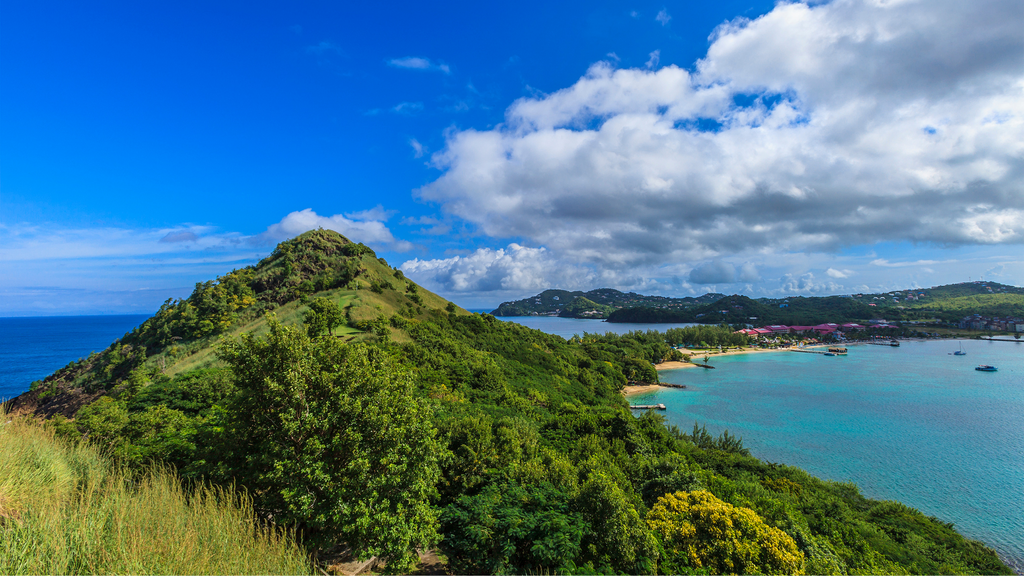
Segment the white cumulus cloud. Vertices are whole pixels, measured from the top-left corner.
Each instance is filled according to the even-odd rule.
[[[575,289],[593,282],[592,272],[584,268],[566,268],[543,248],[530,248],[513,243],[502,249],[480,248],[465,256],[428,260],[413,259],[402,264],[400,269],[411,277],[450,292],[539,291],[555,285],[569,289]]]
[[[258,245],[276,243],[314,229],[322,228],[335,231],[353,241],[405,252],[413,247],[411,243],[395,238],[385,223],[389,214],[379,206],[370,210],[342,215],[322,216],[309,208],[299,211],[294,211],[285,216],[282,220],[267,227],[266,231],[248,239],[250,243]]]

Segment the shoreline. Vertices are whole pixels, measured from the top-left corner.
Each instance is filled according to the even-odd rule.
[[[784,352],[794,349],[794,347],[785,347],[787,348],[763,349],[754,349],[732,350],[724,352],[714,352],[706,354],[712,359],[719,357],[752,354]],[[622,394],[626,396],[630,396],[647,393],[670,387],[657,384],[644,384],[646,385],[632,386],[628,385],[623,387]],[[697,364],[678,361],[669,361],[655,365],[656,371],[699,368]],[[695,360],[699,356],[702,358],[706,352],[683,349],[679,349],[683,354],[690,354]],[[809,346],[805,348],[810,348],[814,346]]]
[[[703,351],[697,351],[685,349],[680,349],[680,352],[691,355],[693,359],[702,359],[706,353],[712,361],[715,358],[727,356],[781,352],[790,351],[796,347],[787,347],[782,348],[767,349],[755,348],[739,350],[731,350],[723,352],[713,352],[707,353]],[[685,368],[697,368],[697,364],[678,361],[668,361],[660,364],[656,364],[655,367],[657,371]],[[808,346],[804,348],[811,348],[814,346]]]
[[[705,354],[709,355],[711,361],[718,357],[752,354],[756,354],[804,350],[837,346],[853,346],[871,344],[870,340],[825,344],[815,344],[801,347],[793,346],[769,349],[753,348],[738,350],[731,350],[724,352],[709,352],[686,349],[678,349],[685,354],[690,354],[693,360],[702,360]],[[633,386],[627,385],[622,388],[622,395],[629,396],[643,394],[670,387],[654,384],[645,384],[647,385]],[[668,361],[653,366],[659,372],[666,370],[691,369],[701,367],[692,362]],[[927,342],[937,340],[928,338],[900,338],[900,342]],[[979,339],[983,341],[988,339]]]

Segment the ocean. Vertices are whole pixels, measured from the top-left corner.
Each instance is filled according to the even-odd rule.
[[[32,381],[39,380],[75,360],[103,350],[113,342],[147,319],[150,315],[119,315],[113,316],[36,317],[0,318],[0,399],[8,399],[27,391]]]

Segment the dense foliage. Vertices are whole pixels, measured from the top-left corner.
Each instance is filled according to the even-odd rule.
[[[847,297],[838,296],[824,297],[793,297],[779,303],[752,299],[746,296],[732,295],[706,305],[677,310],[654,308],[629,308],[618,310],[609,316],[608,322],[639,322],[648,323],[671,322],[688,322],[767,325],[780,324],[813,325],[828,322],[842,323],[879,317],[879,311],[860,301]]]
[[[604,318],[616,309],[609,305],[597,303],[584,297],[580,297],[571,301],[561,309],[559,316],[573,318]]]
[[[333,337],[310,338],[297,329],[272,321],[265,339],[248,335],[225,345],[222,354],[232,369],[239,392],[230,405],[225,427],[222,482],[233,478],[259,494],[259,507],[282,523],[302,525],[309,541],[329,545],[340,539],[366,554],[388,558],[393,569],[407,570],[415,560],[414,548],[423,548],[436,543],[436,513],[429,503],[439,476],[438,460],[443,455],[427,404],[412,394],[410,374],[383,349],[362,344],[342,345]]]
[[[265,517],[297,528],[311,548],[345,542],[360,554],[387,557],[390,571],[408,568],[414,547],[437,543],[453,571],[465,573],[612,572],[639,573],[703,571],[845,573],[1009,573],[991,550],[961,537],[950,526],[896,503],[867,500],[852,485],[821,481],[796,468],[759,462],[732,435],[713,436],[698,425],[689,435],[667,426],[657,414],[632,415],[620,391],[629,380],[657,382],[654,365],[677,353],[669,344],[742,345],[727,327],[701,326],[663,333],[585,334],[567,340],[484,315],[467,315],[444,303],[417,316],[407,295],[423,294],[395,272],[372,278],[382,296],[402,305],[368,320],[346,319],[347,328],[364,330],[355,342],[344,343],[319,324],[317,306],[309,306],[304,328],[267,320],[265,332],[228,339],[219,349],[219,364],[168,375],[153,359],[133,361],[123,383],[78,411],[74,421],[56,420],[53,426],[66,436],[85,435],[133,467],[155,459],[176,466],[186,478],[238,483],[252,491],[255,507]]]
[[[647,523],[662,542],[665,555],[663,566],[669,572],[681,572],[689,568],[705,568],[716,574],[802,574],[804,557],[793,538],[780,529],[767,525],[759,515],[750,508],[734,506],[717,498],[705,489],[692,492],[679,492],[661,497],[647,515]]]

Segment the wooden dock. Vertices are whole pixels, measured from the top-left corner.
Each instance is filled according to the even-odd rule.
[[[644,409],[667,410],[665,404],[658,403],[660,404],[646,405],[632,405],[628,407],[631,409]]]
[[[837,355],[846,355],[848,352],[845,347],[830,347],[826,350],[816,349],[812,349],[790,348],[790,351],[805,353],[823,354],[830,353]]]

